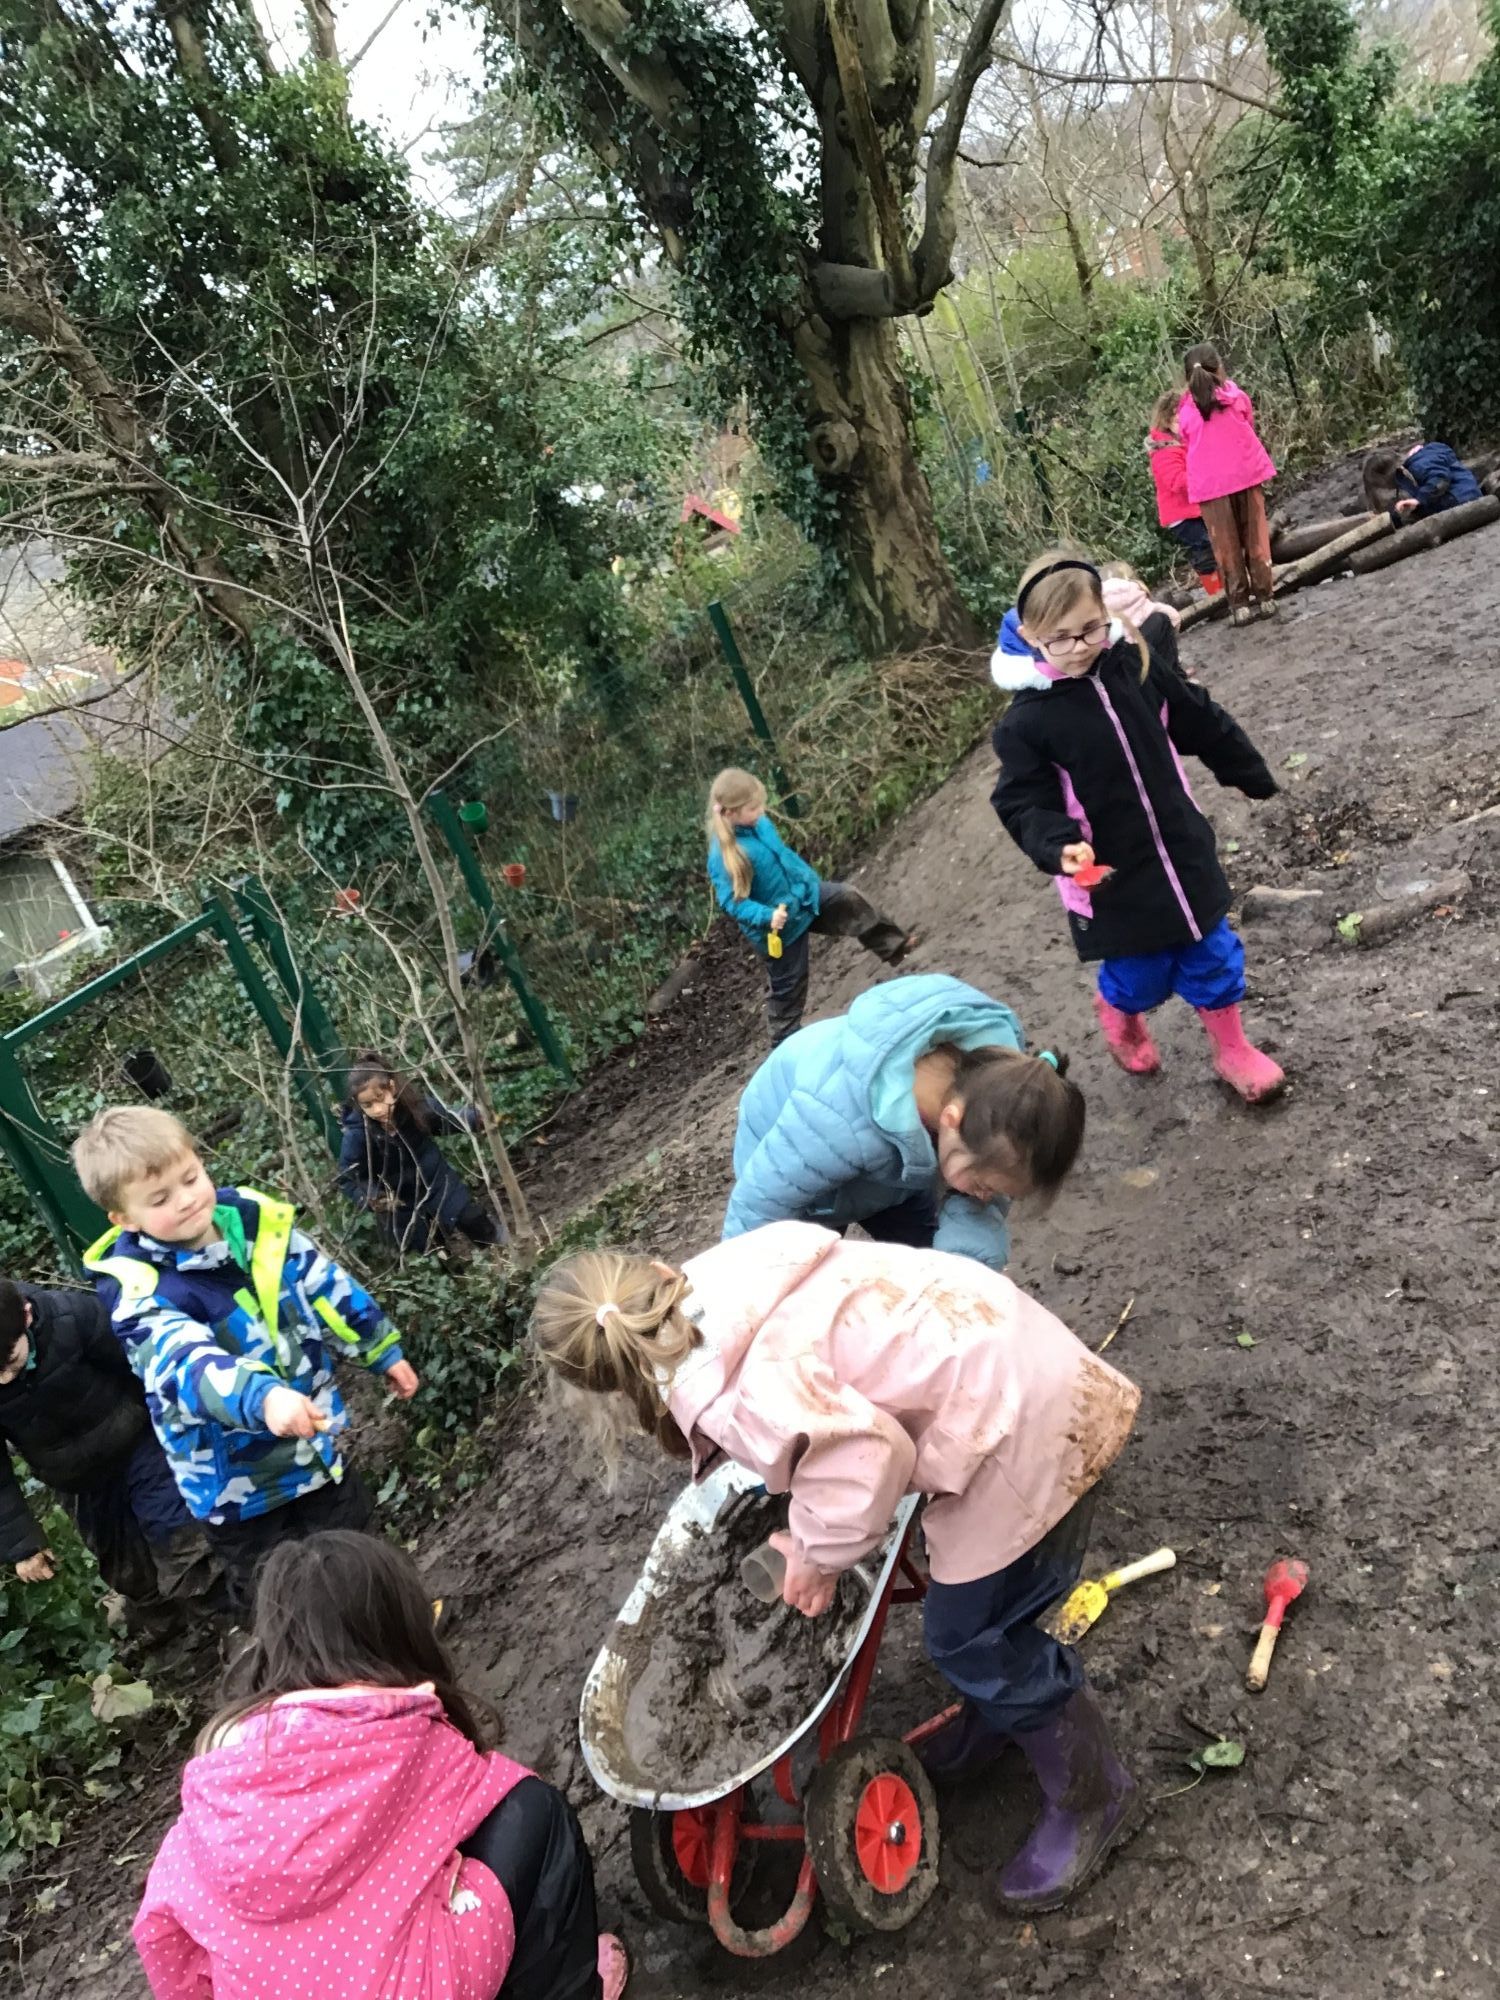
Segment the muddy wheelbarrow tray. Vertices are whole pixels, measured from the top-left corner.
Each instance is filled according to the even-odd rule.
[[[803,1930],[819,1887],[836,1914],[867,1929],[900,1929],[926,1902],[937,1880],[937,1813],[930,1786],[910,1747],[942,1724],[951,1709],[898,1740],[855,1739],[890,1604],[921,1601],[927,1583],[907,1553],[918,1500],[903,1498],[887,1537],[860,1567],[869,1585],[868,1602],[820,1696],[782,1740],[768,1743],[740,1768],[727,1769],[710,1784],[674,1789],[668,1774],[633,1767],[622,1726],[634,1683],[628,1635],[663,1593],[682,1550],[761,1484],[755,1476],[728,1460],[676,1499],[584,1687],[579,1738],[587,1767],[604,1793],[637,1810],[631,1836],[639,1874],[655,1909],[679,1921],[708,1922],[724,1946],[741,1956],[767,1956],[788,1944]],[[802,1842],[804,1853],[796,1895],[784,1918],[764,1930],[743,1930],[730,1912],[746,1841]],[[803,1825],[757,1826],[746,1817],[749,1784],[770,1769],[783,1802],[804,1810]],[[793,1786],[790,1753],[817,1729],[819,1761],[802,1799]],[[650,1894],[659,1841],[666,1876]]]

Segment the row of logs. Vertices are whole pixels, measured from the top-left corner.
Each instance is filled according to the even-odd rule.
[[[1320,581],[1345,568],[1364,575],[1500,520],[1500,493],[1486,492],[1481,498],[1395,529],[1386,514],[1347,517],[1308,525],[1279,535],[1272,545],[1277,596]],[[1182,628],[1228,613],[1227,599],[1222,595],[1194,602],[1183,612]],[[1500,474],[1491,474],[1486,483],[1500,484]]]

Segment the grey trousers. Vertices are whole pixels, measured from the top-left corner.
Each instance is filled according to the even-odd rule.
[[[906,952],[908,932],[877,910],[860,891],[847,884],[827,880],[821,884],[819,912],[808,931],[792,942],[785,942],[781,959],[768,961],[767,1021],[773,1049],[799,1028],[806,1008],[810,966],[810,937],[812,933],[853,938],[888,964],[898,965]]]

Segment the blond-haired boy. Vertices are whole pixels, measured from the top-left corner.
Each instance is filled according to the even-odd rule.
[[[415,1393],[419,1382],[382,1310],[357,1282],[295,1226],[293,1206],[250,1188],[216,1188],[183,1124],[161,1109],[129,1106],[104,1109],[82,1130],[71,1151],[80,1181],[114,1226],[84,1254],[117,1333],[145,1389],[150,1415],[187,1507],[220,1555],[236,1609],[249,1610],[255,1564],[275,1543],[332,1527],[368,1528],[374,1505],[358,1475],[342,1461],[336,1438],[348,1420],[331,1372],[333,1358],[356,1358],[382,1375],[403,1400]]]

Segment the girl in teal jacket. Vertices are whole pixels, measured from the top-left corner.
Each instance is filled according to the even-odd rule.
[[[761,781],[742,769],[721,770],[711,788],[707,816],[709,877],[720,906],[736,921],[768,968],[767,1018],[772,1048],[800,1028],[808,996],[810,932],[852,937],[891,966],[898,965],[915,942],[914,936],[883,915],[852,885],[821,880],[814,868],[784,843],[766,813],[767,793]]]

